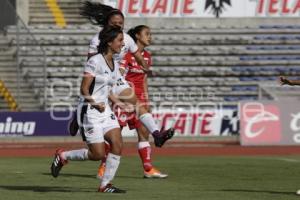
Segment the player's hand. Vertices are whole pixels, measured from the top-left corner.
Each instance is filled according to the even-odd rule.
[[[279,80],[281,85],[292,85],[290,81],[285,77],[284,76],[280,76],[280,79]]]
[[[147,68],[145,68],[141,66],[141,68],[145,74],[147,74],[149,76],[153,76],[153,74],[152,70],[151,70]]]
[[[92,105],[93,107],[94,108],[100,112],[101,113],[105,111],[105,104],[103,103],[97,103]]]
[[[146,73],[148,77],[153,77],[154,76],[154,72],[152,70],[148,70]]]

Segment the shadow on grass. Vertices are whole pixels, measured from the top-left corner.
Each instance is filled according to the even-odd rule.
[[[289,195],[293,196],[297,196],[296,192],[287,192],[279,191],[263,190],[257,190],[241,189],[223,189],[225,190],[221,190],[219,191],[232,192],[238,192],[253,193],[261,193],[274,194]]]
[[[75,177],[82,178],[97,179],[96,174],[93,175],[89,174],[81,174],[65,173],[61,173],[58,178],[61,177]],[[124,179],[122,178],[129,179],[143,179],[143,176],[134,176],[120,175],[116,175],[117,179],[118,178]],[[52,177],[51,173],[43,173],[41,174],[47,176]]]
[[[86,174],[80,174],[66,173],[62,173],[58,176],[61,177],[71,177],[86,178],[90,178],[88,179],[92,178],[95,179],[96,177],[96,175]],[[52,177],[51,173],[43,173],[41,174],[47,176]]]
[[[39,186],[35,185],[31,186],[14,186],[4,185],[0,185],[0,189],[10,190],[15,191],[25,191],[42,192],[78,192],[95,192],[95,190],[82,189],[76,188],[66,187],[62,187],[44,186]]]

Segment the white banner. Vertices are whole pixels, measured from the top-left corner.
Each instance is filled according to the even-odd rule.
[[[180,111],[174,112],[166,110],[162,111],[156,112],[155,111],[153,115],[160,127],[165,127],[165,129],[172,127],[174,127],[176,131],[175,136],[189,137],[210,136],[220,136],[237,135],[239,132],[239,122],[236,110],[227,110],[203,110],[198,112],[192,111]],[[135,131],[129,131],[126,127],[122,132],[122,136],[133,136],[136,134]]]
[[[104,0],[104,3],[112,6],[121,10],[126,17],[197,17],[206,18],[219,17],[231,17],[235,18],[240,17],[300,17],[300,0]]]

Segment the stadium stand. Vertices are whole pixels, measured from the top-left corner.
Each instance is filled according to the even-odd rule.
[[[218,102],[230,106],[236,106],[239,100],[254,100],[259,98],[259,89],[261,85],[266,86],[276,85],[278,76],[283,75],[296,77],[300,75],[300,36],[300,25],[279,25],[249,24],[225,25],[215,24],[196,26],[191,23],[181,27],[170,23],[166,26],[152,25],[153,44],[149,49],[153,56],[153,69],[156,76],[149,79],[149,87],[151,98],[155,103],[174,102],[189,102],[195,104],[202,101]],[[93,35],[98,31],[98,27],[92,26],[78,15],[78,8],[80,1],[70,0],[59,1],[60,6],[66,18],[67,24],[65,28],[60,28],[56,26],[52,16],[47,9],[46,2],[31,0],[30,5],[30,21],[28,30],[34,37],[24,34],[20,39],[20,53],[23,78],[39,98],[39,106],[44,102],[43,89],[43,70],[41,66],[43,59],[40,52],[41,46],[46,53],[47,75],[46,106],[48,110],[53,104],[68,104],[75,105],[79,91],[80,77],[86,57],[89,42]],[[8,37],[14,39],[16,34],[16,26],[10,26],[5,30]],[[33,109],[25,106],[20,105],[22,109]],[[36,39],[40,45],[34,45]],[[1,60],[0,65],[7,61]],[[25,28],[20,31],[26,33]],[[134,20],[126,19],[130,22]]]

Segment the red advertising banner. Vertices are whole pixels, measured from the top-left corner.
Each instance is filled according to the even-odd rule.
[[[293,145],[300,144],[300,109],[299,102],[295,101],[264,101],[262,102],[242,102],[239,109],[240,121],[240,139],[242,145]]]

